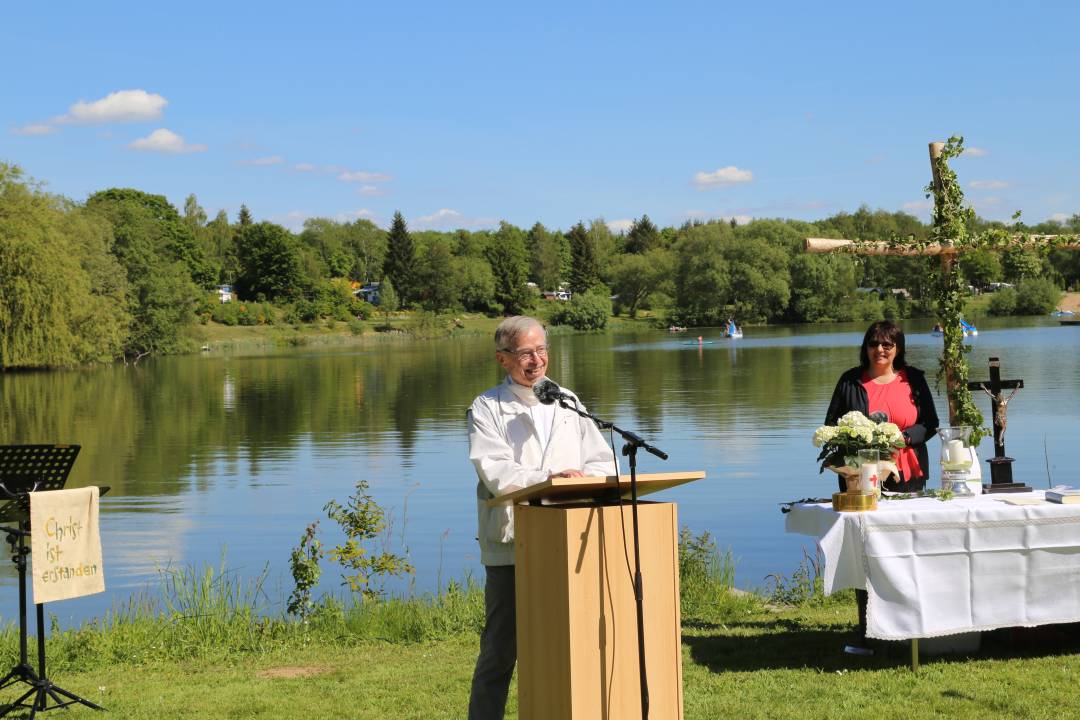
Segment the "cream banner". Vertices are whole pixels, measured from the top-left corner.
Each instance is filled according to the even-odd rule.
[[[105,588],[99,529],[99,489],[95,486],[84,488],[29,493],[30,501],[33,603],[45,603],[102,592]]]

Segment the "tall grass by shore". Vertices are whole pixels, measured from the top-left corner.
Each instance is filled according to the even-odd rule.
[[[449,582],[436,593],[374,600],[353,596],[323,596],[305,620],[284,615],[265,593],[265,573],[253,578],[243,578],[229,570],[224,559],[218,565],[160,569],[157,592],[143,591],[103,616],[64,631],[53,618],[47,644],[49,667],[59,671],[163,660],[198,660],[231,663],[250,655],[315,644],[354,645],[364,643],[415,644],[480,633],[484,620],[483,586],[470,577]],[[707,534],[695,538],[685,529],[680,539],[683,614],[723,614],[726,607],[760,604],[758,596],[733,594],[734,564],[730,553],[720,554]],[[14,665],[18,655],[18,627],[10,622],[0,633],[0,666]]]

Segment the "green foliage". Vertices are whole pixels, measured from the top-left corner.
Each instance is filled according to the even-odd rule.
[[[630,254],[617,257],[612,264],[612,290],[617,296],[618,307],[624,310],[631,317],[635,317],[639,308],[647,304],[651,295],[671,286],[670,280],[674,265],[674,256],[670,251],[657,247],[643,254]]]
[[[990,283],[1002,281],[1003,276],[1002,264],[998,253],[986,249],[982,249],[966,253],[959,257],[958,264],[964,279],[973,286],[979,289],[985,289]]]
[[[1015,313],[1019,315],[1044,315],[1054,310],[1061,297],[1061,290],[1051,280],[1044,278],[1031,278],[1020,281],[1016,289],[1016,302]]]
[[[658,229],[652,222],[646,214],[639,219],[634,220],[627,235],[624,248],[626,253],[635,254],[644,254],[652,250],[663,247],[663,242]]]
[[[531,250],[530,276],[537,284],[541,290],[558,290],[564,279],[564,271],[569,262],[569,245],[564,236],[547,230],[541,223],[537,222],[528,232],[525,245]]]
[[[589,292],[574,295],[570,301],[564,303],[551,315],[550,322],[556,325],[567,325],[579,330],[597,330],[604,329],[612,313],[612,304],[609,296],[600,289]]]
[[[792,320],[803,322],[851,321],[859,317],[856,307],[858,300],[854,292],[856,263],[852,257],[843,254],[821,255],[799,253],[792,258],[789,268],[791,280],[791,297],[787,316]]]
[[[963,343],[962,321],[965,297],[959,282],[958,273],[952,271],[952,260],[946,260],[946,266],[935,273],[935,281],[932,286],[936,313],[944,332],[939,378],[946,378],[950,384],[948,391],[950,410],[950,424],[972,426],[971,442],[976,445],[987,432],[983,425],[983,417],[967,387],[969,367],[965,354],[971,349]],[[927,188],[928,197],[933,195],[935,202],[930,240],[951,247],[967,247],[973,243],[968,231],[975,218],[973,209],[963,205],[963,194],[955,173],[948,165],[948,160],[963,153],[963,138],[953,136],[946,144],[940,156],[933,161],[938,181],[937,187],[932,182]]]
[[[532,306],[536,294],[528,287],[528,254],[525,247],[525,238],[521,230],[506,222],[501,222],[500,227],[487,248],[487,257],[494,280],[494,299],[496,304],[501,306],[504,314],[509,315],[521,314]]]
[[[789,578],[778,574],[772,574],[766,577],[772,588],[768,595],[772,602],[779,604],[801,606],[822,604],[826,599],[824,592],[824,585],[821,573],[822,569],[822,561],[818,556],[812,557],[804,551],[803,560]]]
[[[268,303],[261,303],[233,301],[228,303],[215,302],[210,305],[210,316],[216,322],[228,326],[250,326],[275,324],[275,312],[273,306]]]
[[[391,226],[387,236],[387,249],[383,266],[383,280],[390,280],[395,288],[402,303],[408,303],[418,299],[419,293],[416,285],[417,261],[414,243],[409,233],[404,219],[400,212],[395,212]]]
[[[678,551],[681,613],[684,617],[710,615],[734,593],[735,565],[730,550],[721,555],[712,536],[706,531],[697,536],[693,535],[688,527],[680,528]]]
[[[300,246],[293,234],[285,228],[268,221],[255,224],[242,225],[235,239],[235,248],[239,269],[235,284],[237,293],[243,299],[289,300],[299,296],[303,289]]]
[[[383,312],[385,320],[386,327],[390,327],[390,315],[398,310],[399,306],[399,299],[394,285],[390,279],[384,278],[379,287],[379,309]]]
[[[130,321],[127,283],[122,269],[108,251],[112,232],[107,224],[57,197],[46,194],[24,178],[19,168],[0,163],[0,344],[0,368],[25,367],[50,367],[113,359],[122,353]]]
[[[686,326],[719,325],[728,315],[724,302],[729,287],[727,266],[720,245],[721,226],[730,231],[729,226],[713,224],[692,226],[681,233],[675,247],[674,298],[676,304],[671,319],[677,324]]]
[[[988,310],[991,315],[1000,316],[1009,316],[1017,314],[1017,309],[1018,295],[1016,290],[1012,288],[1005,288],[994,293],[991,297]]]
[[[429,242],[422,252],[418,272],[420,292],[419,297],[422,305],[425,309],[437,312],[457,307],[460,301],[460,289],[454,269],[454,258],[450,239],[439,237]]]
[[[382,588],[371,583],[386,575],[400,575],[413,572],[413,568],[404,557],[384,551],[375,553],[369,545],[387,528],[386,514],[368,492],[367,480],[357,480],[355,493],[349,497],[344,506],[331,499],[324,507],[328,517],[338,523],[347,538],[344,544],[335,546],[329,552],[329,558],[344,567],[343,582],[353,593],[360,593],[367,601],[382,597]]]
[[[581,293],[595,287],[601,283],[600,262],[596,248],[589,233],[580,221],[571,228],[567,236],[571,255],[571,262],[569,274],[569,287],[574,294]]]
[[[495,289],[495,279],[490,265],[486,259],[467,256],[454,257],[451,267],[455,282],[458,286],[460,302],[466,310],[485,313],[491,313],[496,310]]]
[[[190,231],[181,221],[179,215],[163,196],[152,195],[135,190],[114,188],[90,195],[86,204],[88,211],[110,223],[113,229],[112,251],[126,272],[132,321],[125,345],[125,354],[136,359],[152,353],[170,353],[188,349],[193,345],[190,329],[203,293],[192,280],[191,265],[196,255]]]
[[[320,561],[323,556],[322,544],[316,536],[318,525],[318,521],[310,524],[303,533],[298,544],[290,553],[290,570],[294,583],[294,588],[289,598],[287,609],[289,614],[298,616],[302,621],[306,621],[314,609],[315,604],[312,598],[312,590],[318,583],[322,574]]]

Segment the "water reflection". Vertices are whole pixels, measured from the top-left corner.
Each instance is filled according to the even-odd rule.
[[[410,553],[418,572],[411,589],[420,592],[479,568],[474,538],[473,473],[466,459],[464,412],[474,395],[501,380],[487,336],[428,342],[391,342],[344,350],[294,350],[249,357],[203,355],[89,370],[0,375],[0,427],[4,443],[75,442],[84,446],[68,485],[104,484],[113,488],[102,502],[107,594],[50,607],[61,617],[97,614],[169,563],[218,562],[224,547],[230,567],[255,575],[269,563],[275,602],[288,595],[287,553],[329,498],[344,500],[361,477],[394,518],[388,542]],[[680,505],[680,521],[696,533],[708,530],[740,560],[738,580],[742,586],[761,586],[769,572],[790,572],[801,559],[802,538],[784,536],[778,502],[831,492],[835,479],[817,474],[810,434],[821,421],[836,377],[856,362],[863,325],[749,329],[742,340],[723,340],[719,330],[702,332],[703,342],[647,331],[636,334],[553,337],[550,374],[576,391],[594,413],[639,433],[671,454],[669,463],[642,455],[641,472],[704,469],[708,479],[664,493]],[[1015,472],[1034,486],[1045,487],[1048,467],[1054,482],[1075,482],[1075,438],[1080,431],[1080,331],[1039,320],[1005,323],[981,319],[971,358],[973,380],[985,377],[987,357],[1000,356],[1006,377],[1024,377],[1025,387],[1010,406],[1008,450],[1017,460]],[[933,374],[941,341],[928,335],[929,324],[907,323],[909,361]],[[4,584],[0,610],[9,618],[16,603],[10,563],[0,563]],[[340,578],[328,567],[323,589],[335,589]],[[340,541],[324,521],[324,542]],[[993,448],[984,441],[984,460]]]

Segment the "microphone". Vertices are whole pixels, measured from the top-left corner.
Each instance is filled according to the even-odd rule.
[[[559,386],[551,380],[544,378],[534,384],[532,388],[535,395],[542,404],[549,405],[553,404],[559,400],[573,402],[571,396],[561,390]]]

